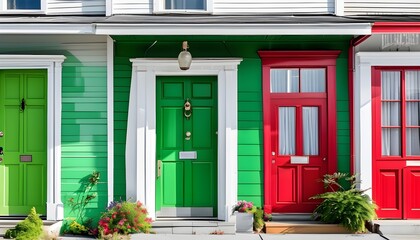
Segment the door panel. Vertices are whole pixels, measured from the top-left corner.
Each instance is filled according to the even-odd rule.
[[[281,100],[272,100],[272,113],[271,129],[273,130],[271,142],[272,146],[272,164],[275,166],[272,179],[276,179],[276,193],[272,208],[274,212],[297,213],[308,213],[314,210],[319,201],[315,200],[310,200],[309,198],[324,191],[323,185],[320,181],[327,172],[327,150],[326,141],[321,140],[327,137],[326,122],[327,122],[326,105],[326,99],[283,99]]]
[[[420,193],[419,189],[420,183],[420,167],[408,167],[403,170],[404,172],[404,176],[405,184],[403,185],[406,196],[404,198],[405,203],[404,204],[405,210],[404,219],[420,219]]]
[[[45,70],[4,70],[0,72],[0,131],[4,131],[4,136],[0,138],[0,146],[3,146],[4,154],[0,163],[0,178],[5,180],[0,183],[0,215],[8,216],[19,215],[27,215],[31,207],[36,207],[38,213],[45,214],[46,209],[47,139],[47,74]]]
[[[156,187],[156,209],[158,217],[172,217],[215,216],[217,211],[217,100],[217,84],[216,77],[158,77],[156,86],[157,140],[157,155],[158,167],[161,160],[162,167],[161,173],[157,172]],[[190,117],[184,114],[184,105],[188,99],[191,104],[192,109]],[[184,157],[179,156],[184,153]]]

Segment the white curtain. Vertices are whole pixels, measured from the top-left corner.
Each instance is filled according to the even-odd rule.
[[[416,101],[416,100],[420,100],[420,71],[407,71],[406,74],[405,91],[406,89],[406,100],[414,100],[406,103],[406,123],[407,127],[406,132],[406,154],[409,156],[420,156],[420,135],[419,128],[409,128],[412,127],[420,127],[420,102]]]
[[[303,154],[306,155],[318,155],[319,143],[318,129],[319,125],[318,120],[318,107],[303,107],[302,112],[303,110]]]
[[[381,100],[383,100],[381,105],[382,114],[382,118],[381,122],[382,126],[382,155],[387,156],[396,156],[401,155],[401,113],[400,109],[401,91],[401,83],[400,72],[396,71],[382,71],[381,74]],[[388,100],[398,100],[397,102],[387,101]]]
[[[271,69],[270,72],[270,92],[273,93],[288,93],[299,92],[299,69]]]
[[[295,155],[296,151],[294,150],[296,149],[295,142],[296,129],[295,122],[296,124],[295,111],[295,107],[279,107],[279,152],[280,155]]]
[[[301,72],[301,92],[325,92],[326,90],[326,76],[325,69],[302,69]]]

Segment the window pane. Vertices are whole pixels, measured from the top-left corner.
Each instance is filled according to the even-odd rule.
[[[420,156],[420,129],[418,128],[407,128],[406,131],[406,154],[409,156]]]
[[[318,131],[318,108],[316,107],[303,107],[302,112],[303,110],[303,143],[304,155],[318,155],[319,142]]]
[[[409,126],[420,126],[420,102],[407,102],[406,105],[406,125]]]
[[[381,92],[382,100],[400,100],[401,87],[400,78],[400,72],[394,72],[384,71],[382,72],[381,73]]]
[[[31,10],[37,10],[41,9],[41,7],[40,0],[7,0],[7,9],[17,9],[26,10],[24,9]]]
[[[295,135],[296,131],[295,122],[296,122],[295,117],[295,107],[279,107],[279,154],[282,155],[294,155],[295,153]]]
[[[401,136],[400,129],[398,128],[382,128],[382,155],[385,156],[400,156],[401,154]]]
[[[326,90],[326,74],[325,69],[302,69],[301,72],[301,92],[325,92]]]
[[[382,109],[381,107],[382,115],[382,126],[400,126],[401,124],[401,120],[400,122],[401,117],[400,102],[382,102]]]
[[[206,8],[205,1],[207,0],[165,0],[165,9],[184,9],[189,10],[187,9],[194,10],[205,10]]]
[[[270,74],[270,92],[273,93],[288,93],[299,92],[299,69],[271,69]]]
[[[420,71],[407,71],[406,74],[406,80],[405,84],[406,92],[406,99],[409,100],[420,100]]]

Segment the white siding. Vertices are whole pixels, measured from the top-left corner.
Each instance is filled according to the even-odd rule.
[[[213,0],[213,10],[212,14],[245,14],[250,13],[271,14],[288,14],[292,13],[309,14],[334,14],[335,0],[297,0],[293,1],[287,0]],[[113,0],[113,14],[153,14],[153,0]]]
[[[114,0],[112,1],[113,7],[112,5],[113,10],[112,14],[152,14],[153,10],[153,0]]]
[[[292,13],[313,14],[330,14],[334,13],[335,0],[297,0],[293,1],[287,0],[214,0],[213,6],[214,14],[227,14],[250,13],[263,13],[288,14]]]
[[[344,11],[345,15],[388,15],[392,14],[399,15],[416,15],[420,14],[420,0],[345,0],[344,7]]]
[[[105,15],[105,6],[106,0],[48,0],[47,3],[47,10],[46,8],[47,15]]]

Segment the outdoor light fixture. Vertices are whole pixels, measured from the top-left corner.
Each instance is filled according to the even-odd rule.
[[[179,53],[178,60],[179,66],[181,70],[188,70],[190,67],[192,61],[192,57],[190,53],[189,51],[188,53],[188,43],[187,41],[183,41],[182,48],[184,49]]]

